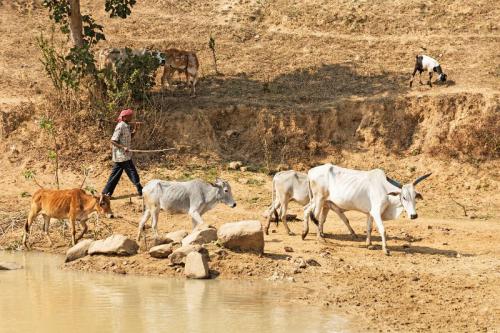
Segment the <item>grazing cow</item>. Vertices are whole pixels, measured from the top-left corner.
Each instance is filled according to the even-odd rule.
[[[318,236],[323,237],[324,214],[320,211],[326,205],[331,210],[343,212],[353,210],[367,214],[367,245],[371,245],[371,238],[372,220],[374,220],[382,239],[382,248],[385,254],[389,254],[386,245],[386,235],[383,221],[398,218],[404,208],[411,219],[416,219],[418,216],[416,212],[416,199],[422,199],[422,195],[414,190],[417,184],[431,175],[430,173],[416,179],[413,183],[402,185],[386,176],[383,170],[377,169],[366,171],[361,171],[342,168],[331,164],[327,164],[310,169],[308,174],[312,197],[311,205],[304,210],[304,226],[302,236],[303,240],[308,232],[308,222],[309,216],[318,227]],[[316,219],[320,215],[320,222]]]
[[[130,56],[143,56],[147,54],[151,55],[157,59],[160,66],[164,66],[166,58],[165,54],[157,51],[149,50],[145,48],[138,49],[122,48],[106,48],[100,50],[97,55],[97,59],[98,69],[101,70],[105,68],[115,69],[117,63],[126,59]]]
[[[424,55],[417,55],[414,70],[412,77],[410,81],[410,87],[412,87],[413,80],[415,75],[418,70],[419,74],[419,78],[420,84],[423,84],[421,80],[421,76],[422,72],[427,71],[429,74],[429,78],[428,83],[431,88],[432,86],[431,80],[434,72],[439,74],[438,80],[444,83],[447,79],[447,75],[443,72],[441,67],[439,63],[434,59],[428,56]]]
[[[160,209],[161,209],[173,214],[188,214],[191,216],[193,229],[203,223],[201,216],[209,210],[213,208],[217,203],[224,203],[233,208],[237,206],[232,196],[231,188],[228,182],[222,179],[218,179],[212,184],[199,180],[194,180],[183,182],[172,181],[152,180],[146,184],[143,190],[144,213],[139,225],[137,240],[139,241],[145,224],[151,216],[152,218],[152,227],[155,239],[158,237],[157,226],[158,218]]]
[[[309,181],[307,175],[293,170],[279,172],[273,177],[272,188],[272,203],[266,215],[268,219],[265,228],[266,236],[268,232],[273,213],[277,222],[281,219],[288,234],[293,235],[288,226],[286,220],[288,205],[289,201],[295,201],[303,206],[309,205],[310,200]],[[353,237],[357,237],[349,222],[343,213],[335,211],[346,225]],[[326,219],[327,210],[323,211],[325,215],[324,218]]]
[[[165,51],[165,57],[164,72],[161,81],[162,86],[164,86],[166,81],[167,88],[171,85],[170,81],[174,73],[177,72],[184,73],[186,77],[187,84],[191,86],[191,95],[194,96],[196,95],[196,86],[198,74],[199,64],[198,59],[196,53],[188,51],[184,51],[172,48]]]
[[[31,208],[25,225],[25,229],[23,239],[23,244],[29,249],[27,240],[31,225],[40,212],[44,219],[44,232],[51,246],[52,242],[49,235],[50,218],[63,219],[69,219],[71,225],[72,241],[73,246],[84,235],[87,230],[86,220],[88,220],[90,214],[96,212],[102,214],[106,214],[107,217],[113,217],[113,213],[111,209],[109,197],[102,195],[98,197],[86,194],[84,190],[78,189],[58,190],[46,189],[43,188],[36,191],[32,197]],[[75,238],[75,221],[79,221],[82,225],[83,229],[79,235]]]

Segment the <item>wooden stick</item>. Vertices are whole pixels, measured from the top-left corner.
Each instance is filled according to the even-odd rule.
[[[110,200],[126,199],[129,198],[133,197],[137,197],[140,195],[136,194],[127,194],[125,195],[118,196],[114,197],[111,197]]]
[[[168,148],[164,149],[149,150],[133,149],[129,149],[130,152],[147,153],[163,152],[168,151],[175,150],[178,148]]]

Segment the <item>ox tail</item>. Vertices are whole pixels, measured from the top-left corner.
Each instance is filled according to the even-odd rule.
[[[307,183],[308,185],[308,189],[309,203],[311,204],[313,199],[313,195],[311,187],[311,186],[309,178]],[[310,218],[313,222],[314,224],[318,226],[319,225],[319,221],[317,219],[314,215],[313,211],[314,209],[312,209],[309,213]],[[314,206],[312,207],[314,208]]]
[[[276,222],[276,226],[280,225],[279,224],[279,216],[277,210],[275,206],[275,193],[276,195],[275,181],[273,177],[272,184],[272,201],[271,205],[272,211],[269,212],[269,214],[274,214],[274,215]]]

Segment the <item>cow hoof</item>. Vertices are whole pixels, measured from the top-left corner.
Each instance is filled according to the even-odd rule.
[[[385,250],[384,253],[386,256],[390,256],[390,251],[389,250]]]
[[[289,236],[295,236],[295,233],[290,231],[288,233]]]
[[[304,240],[307,235],[307,233],[302,233],[301,236],[302,240]]]

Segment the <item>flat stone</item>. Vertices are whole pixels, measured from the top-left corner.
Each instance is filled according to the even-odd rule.
[[[160,237],[155,239],[154,238],[153,246],[157,246],[171,243],[174,241],[170,238],[166,237]]]
[[[264,249],[264,235],[260,221],[254,220],[249,220],[239,222],[227,223],[221,226],[217,233],[220,243],[225,247],[233,250],[257,252],[258,253],[263,253]]]
[[[199,245],[187,245],[179,248],[175,250],[170,254],[168,258],[170,259],[172,265],[177,265],[185,263],[186,257],[189,253],[194,252],[199,252],[208,257],[208,252],[206,249]]]
[[[88,250],[90,246],[93,242],[93,240],[87,239],[81,241],[74,246],[67,250],[66,255],[65,262],[70,262],[86,256],[88,254]]]
[[[186,237],[189,233],[185,230],[177,230],[179,231],[170,232],[165,235],[165,238],[171,239],[173,244],[177,243],[181,243],[182,239]]]
[[[152,257],[161,259],[162,258],[168,258],[169,255],[173,252],[172,245],[170,244],[164,244],[152,247],[149,251],[149,253]]]
[[[206,244],[217,240],[217,230],[214,228],[207,227],[209,228],[204,228],[199,230],[195,230],[190,234],[183,239],[182,242],[182,246],[199,244],[200,245]]]
[[[139,247],[136,241],[130,239],[123,235],[115,234],[103,240],[93,241],[88,250],[89,255],[101,254],[110,255],[132,255],[137,254]]]
[[[186,257],[186,262],[184,271],[184,275],[189,278],[196,279],[204,279],[209,277],[209,273],[208,260],[205,256],[198,252],[194,251],[189,253]]]
[[[0,270],[13,270],[22,269],[23,267],[23,266],[15,262],[0,262]]]

